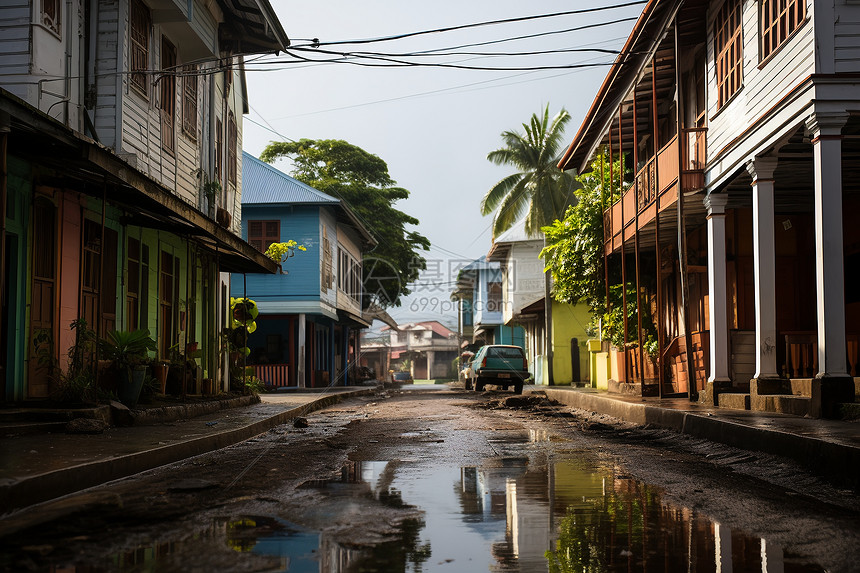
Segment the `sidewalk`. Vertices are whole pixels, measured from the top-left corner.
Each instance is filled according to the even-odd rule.
[[[860,422],[806,418],[792,415],[712,407],[682,398],[669,399],[649,398],[616,394],[590,388],[531,386],[525,390],[534,393],[545,393],[548,398],[569,406],[603,414],[637,424],[664,428],[683,434],[748,450],[758,451],[795,460],[813,471],[836,477],[856,489],[860,488]]]
[[[165,419],[172,420],[158,424],[108,428],[103,434],[90,435],[58,433],[25,435],[0,439],[0,514],[38,503],[90,487],[235,444],[310,412],[338,402],[347,397],[373,393],[378,387],[340,387],[321,391],[279,393],[262,395],[260,403],[237,408],[223,409],[197,417],[178,419],[170,412],[165,412]]]

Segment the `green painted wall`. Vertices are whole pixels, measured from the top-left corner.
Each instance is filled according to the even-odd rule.
[[[6,263],[10,278],[7,291],[9,315],[7,332],[0,334],[6,345],[7,367],[5,386],[5,396],[7,400],[19,400],[25,398],[26,364],[27,315],[26,300],[28,285],[28,228],[30,199],[32,193],[31,168],[29,164],[10,155],[7,159],[7,204],[10,208],[6,214],[6,239],[10,256]]]
[[[586,346],[587,339],[586,328],[591,318],[590,313],[585,305],[574,305],[553,301],[552,305],[553,339],[553,379],[555,385],[570,385],[573,379],[571,343],[571,339],[577,339],[576,353],[579,358],[579,381],[585,381],[590,378],[589,367],[589,358]]]

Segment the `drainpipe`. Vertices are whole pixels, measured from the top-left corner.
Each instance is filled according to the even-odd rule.
[[[545,273],[545,331],[547,363],[547,385],[554,385],[553,358],[553,337],[552,302],[550,294],[550,279],[551,277],[549,269]],[[544,234],[544,247],[546,247],[546,237]]]

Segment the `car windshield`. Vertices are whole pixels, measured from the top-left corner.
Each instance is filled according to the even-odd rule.
[[[495,347],[489,349],[488,356],[496,358],[501,358],[514,359],[523,357],[523,350],[517,347]]]

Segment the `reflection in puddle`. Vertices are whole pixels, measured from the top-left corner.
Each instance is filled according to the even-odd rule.
[[[623,571],[753,571],[765,573],[808,571],[823,571],[762,538],[748,535],[712,521],[691,509],[665,504],[658,490],[622,474],[613,467],[594,463],[581,452],[572,452],[546,464],[534,464],[525,457],[492,458],[477,467],[429,466],[415,462],[349,461],[336,479],[307,482],[302,487],[313,489],[324,501],[317,510],[323,524],[310,529],[272,516],[249,515],[218,519],[189,539],[144,547],[114,558],[115,571],[174,571],[170,563],[189,563],[209,549],[228,553],[254,570],[253,558],[266,565],[255,569],[295,572],[401,571],[405,572],[458,571],[586,572]],[[390,522],[384,543],[356,543],[351,535],[331,524],[348,524],[357,529],[369,528],[370,514],[419,509],[421,517]]]

